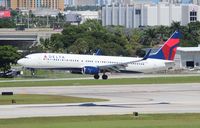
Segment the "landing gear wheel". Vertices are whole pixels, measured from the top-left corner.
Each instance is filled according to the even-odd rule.
[[[108,78],[108,76],[104,74],[103,76],[102,74],[102,79],[105,80],[109,79]]]
[[[99,79],[100,76],[97,74],[95,76],[94,74],[94,79]]]

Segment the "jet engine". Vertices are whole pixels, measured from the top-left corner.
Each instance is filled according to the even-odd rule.
[[[69,71],[71,72],[69,73],[76,74],[83,74],[82,70],[80,69],[74,69]]]
[[[99,74],[100,71],[99,68],[90,66],[85,66],[83,69],[83,73],[86,74],[91,74],[92,75]]]

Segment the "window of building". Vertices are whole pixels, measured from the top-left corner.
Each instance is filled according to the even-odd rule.
[[[141,14],[141,10],[140,9],[136,9],[135,12],[136,15],[140,15]]]
[[[195,11],[191,11],[190,14],[190,22],[196,22],[197,20],[197,12]]]
[[[190,16],[197,16],[197,12],[195,11],[191,11],[190,14]]]
[[[193,22],[197,21],[197,17],[190,17],[190,22]]]

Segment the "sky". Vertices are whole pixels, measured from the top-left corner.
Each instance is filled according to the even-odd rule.
[[[185,3],[187,3],[191,0],[182,0],[184,4]],[[160,0],[151,0],[154,2],[158,2]]]

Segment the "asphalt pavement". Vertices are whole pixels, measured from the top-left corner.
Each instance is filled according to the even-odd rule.
[[[71,116],[94,115],[99,115],[122,114],[132,114],[133,112],[146,113],[200,113],[200,83],[188,83],[186,84],[154,84],[132,85],[108,85],[86,86],[81,86],[43,87],[22,87],[4,88],[0,88],[0,92],[5,91],[12,91],[16,94],[40,94],[61,95],[82,97],[91,98],[97,98],[108,99],[110,100],[105,102],[83,103],[77,103],[55,104],[49,104],[27,105],[0,105],[0,118],[8,118],[31,117],[36,117],[59,116]]]

